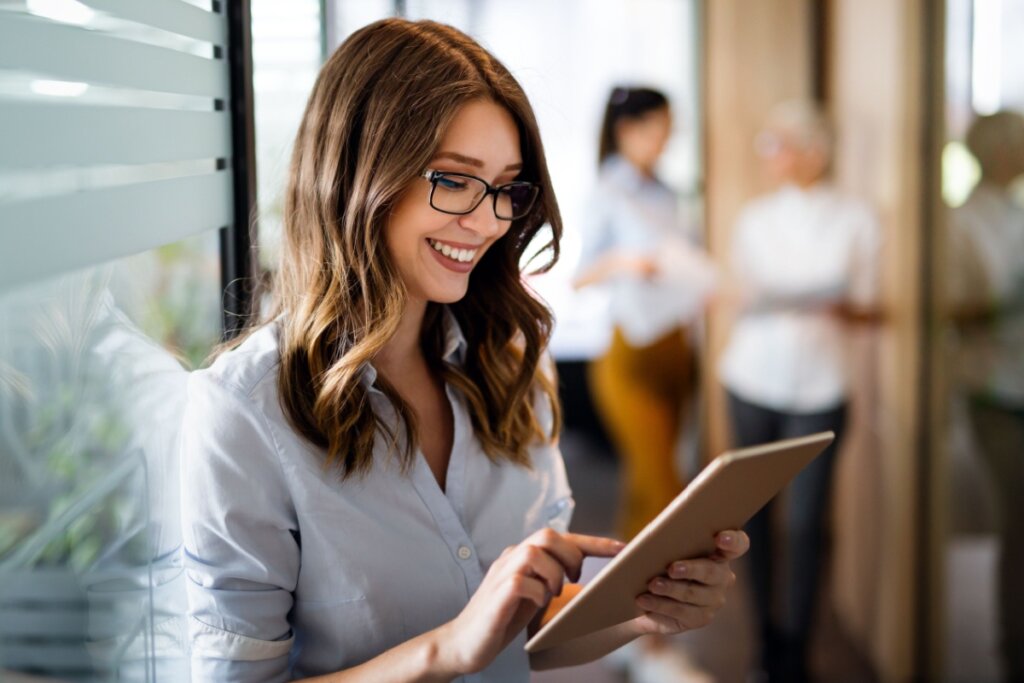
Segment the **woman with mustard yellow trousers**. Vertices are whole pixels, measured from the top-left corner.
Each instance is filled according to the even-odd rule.
[[[693,358],[685,330],[677,327],[648,346],[634,347],[626,341],[621,330],[616,328],[609,350],[590,365],[588,377],[595,404],[621,459],[623,474],[623,493],[619,511],[618,525],[624,538],[632,538],[682,490],[682,484],[675,467],[675,451],[687,400],[692,394]]]
[[[665,95],[649,88],[614,88],[606,107],[600,140],[598,180],[588,205],[580,264],[573,284],[578,288],[599,284],[609,292],[611,316],[615,326],[609,349],[590,367],[589,378],[594,401],[622,461],[624,498],[620,508],[620,529],[626,539],[634,536],[682,489],[674,458],[686,402],[692,390],[694,361],[687,330],[698,318],[715,279],[715,269],[680,216],[678,197],[654,172],[671,132],[672,114]]]

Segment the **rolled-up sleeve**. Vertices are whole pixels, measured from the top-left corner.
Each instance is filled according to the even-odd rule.
[[[222,384],[206,370],[190,375],[182,438],[182,515],[193,681],[245,681],[252,682],[289,680],[289,658],[293,637],[288,619],[299,569],[299,542],[294,510],[273,439],[262,413],[245,394]]]

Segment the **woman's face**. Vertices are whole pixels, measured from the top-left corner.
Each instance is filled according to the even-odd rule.
[[[667,106],[644,113],[640,117],[621,119],[616,126],[616,144],[620,154],[632,163],[642,169],[647,170],[653,169],[664,150],[671,134],[671,113]]]
[[[795,183],[799,185],[810,185],[823,178],[828,166],[828,158],[824,151],[816,147],[809,147],[801,144],[796,134],[783,128],[767,128],[760,133],[755,141],[756,150],[763,162],[769,179],[775,183]]]
[[[425,178],[417,178],[405,192],[392,213],[386,231],[386,242],[391,257],[411,297],[417,300],[450,303],[463,299],[467,291],[471,273],[488,249],[508,231],[512,221],[495,218],[492,195],[487,196],[472,213],[464,215],[451,215],[432,209],[429,200],[431,185]],[[483,179],[494,186],[516,180],[522,165],[519,134],[514,120],[507,110],[488,100],[476,100],[463,106],[453,120],[428,167],[433,170],[469,174]]]

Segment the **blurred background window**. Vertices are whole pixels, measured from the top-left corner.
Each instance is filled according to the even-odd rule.
[[[934,612],[942,614],[944,627],[932,640],[942,645],[934,667],[949,681],[1019,680],[1024,673],[1022,613],[1024,594],[1020,589],[1019,521],[1024,514],[1020,494],[1024,480],[1024,387],[1024,176],[1024,118],[1024,52],[1019,44],[1024,33],[1024,4],[1018,0],[946,0],[944,139],[941,173],[943,202],[948,209],[948,228],[934,257],[935,276],[933,296],[941,332],[933,337],[941,367],[932,380],[937,396],[933,466],[942,474],[933,485],[934,505],[930,527],[940,530],[933,552],[942,562],[934,573],[934,594],[942,597]],[[1017,178],[1000,178],[1011,156]],[[970,134],[977,136],[973,153],[967,143]],[[981,160],[990,168],[984,180]]]
[[[252,0],[253,74],[259,216],[259,265],[266,270],[274,269],[278,255],[285,188],[293,143],[306,102],[324,57],[325,41],[320,0]]]
[[[976,115],[989,115],[1003,109],[1024,111],[1024,52],[1020,49],[1019,36],[1024,35],[1024,3],[1004,0],[946,0],[945,86],[946,90],[945,110],[948,138],[943,151],[942,164],[943,198],[950,207],[961,206],[980,177],[980,171],[976,161],[967,150],[964,139],[969,126]],[[1015,192],[1024,202],[1024,182],[1019,182]]]

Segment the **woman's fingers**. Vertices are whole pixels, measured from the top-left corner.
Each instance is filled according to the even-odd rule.
[[[542,608],[547,604],[548,598],[548,593],[547,586],[542,580],[520,574],[510,576],[507,580],[507,589],[511,598],[515,600],[527,600],[533,603],[538,608]]]
[[[545,583],[552,595],[560,595],[564,578],[574,582],[579,580],[583,560],[586,555],[613,556],[624,547],[623,543],[612,539],[576,534],[561,534],[547,527],[535,533],[519,545],[506,549],[498,559],[504,566],[502,571],[513,574],[520,573],[537,576]]]
[[[729,530],[718,533],[716,536],[717,555],[726,560],[730,561],[738,558],[745,554],[748,550],[750,545],[749,538],[746,533],[740,530]]]
[[[549,528],[545,528],[533,534],[524,541],[523,545],[536,547],[542,549],[561,564],[563,572],[572,581],[577,581],[584,556],[580,549],[566,538],[569,534],[564,535]]]
[[[613,557],[624,548],[626,544],[615,539],[578,534],[568,533],[564,536],[577,547],[585,556],[606,557]]]
[[[592,556],[611,557],[618,553],[625,544],[613,539],[569,533],[562,534],[549,528],[545,528],[531,535],[524,543],[542,548],[561,563],[567,575],[571,581],[578,581],[583,560],[585,556]]]
[[[721,586],[728,587],[735,583],[735,575],[727,562],[714,560],[706,559],[701,559],[678,561],[671,564],[668,568],[667,574],[670,579],[691,581],[710,586]]]
[[[560,595],[565,575],[565,567],[545,549],[539,546],[523,543],[517,551],[515,566],[512,571],[516,574],[521,574],[535,577],[543,582],[548,592],[552,595]]]
[[[725,602],[725,593],[724,586],[710,586],[695,582],[673,580],[662,577],[658,577],[648,583],[648,589],[652,595],[669,598],[678,602],[700,607],[709,607],[715,609],[721,608]]]
[[[703,558],[673,562],[668,568],[667,576],[656,577],[648,583],[648,592],[637,597],[636,604],[647,613],[637,624],[648,632],[671,633],[702,627],[710,623],[716,613],[726,602],[726,592],[735,582],[735,576],[726,560]],[[741,548],[746,539],[735,537],[740,542],[735,548]]]
[[[637,597],[636,605],[646,612],[648,616],[662,623],[669,624],[674,620],[678,625],[676,632],[704,627],[712,621],[717,610],[711,607],[678,602],[670,598],[644,593]]]

